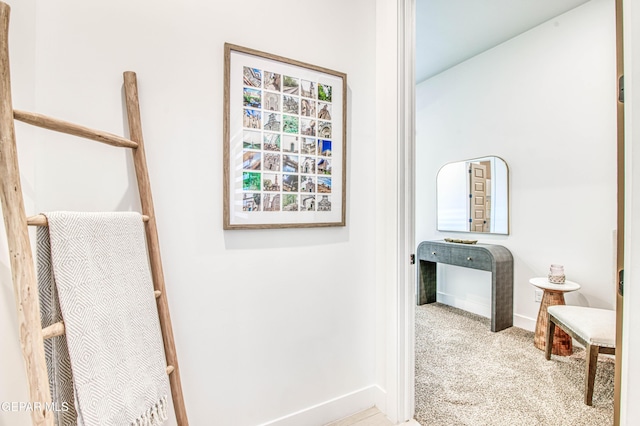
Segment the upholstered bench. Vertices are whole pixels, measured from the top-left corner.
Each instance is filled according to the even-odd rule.
[[[616,311],[610,310],[578,306],[560,305],[548,307],[548,318],[546,336],[545,355],[546,359],[550,360],[554,333],[556,325],[586,347],[585,357],[586,367],[584,404],[592,405],[593,390],[599,353],[610,354],[615,354],[616,318]]]

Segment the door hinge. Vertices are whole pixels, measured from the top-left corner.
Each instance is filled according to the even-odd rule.
[[[410,264],[413,265],[415,264],[415,254],[411,254],[410,257]]]
[[[624,271],[623,269],[619,271],[618,291],[621,297],[622,296],[624,295]]]
[[[624,103],[624,75],[621,75],[619,79],[619,96],[618,101],[622,103]]]

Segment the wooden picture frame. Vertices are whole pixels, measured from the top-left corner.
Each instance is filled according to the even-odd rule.
[[[344,226],[346,222],[346,114],[347,74],[275,55],[231,44],[225,42],[224,99],[224,213],[224,229],[253,229]]]

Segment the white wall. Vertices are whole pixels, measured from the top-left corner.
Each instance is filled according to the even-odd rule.
[[[13,21],[17,48],[34,52],[35,63],[24,63],[12,73],[35,73],[35,107],[37,111],[119,134],[125,131],[121,88],[123,70],[137,71],[143,124],[169,299],[188,412],[192,424],[252,425],[259,424],[321,424],[373,405],[380,388],[375,387],[376,329],[375,222],[375,128],[371,121],[376,112],[375,75],[376,10],[367,0],[317,2],[289,0],[270,2],[250,0],[240,3],[199,0],[142,2],[116,0],[105,3],[76,0],[36,1],[37,37],[34,41],[33,25]],[[234,43],[342,71],[348,74],[348,181],[347,228],[240,231],[222,231],[222,146],[223,42]],[[138,208],[131,162],[121,150],[38,131],[36,135],[41,147],[36,163],[35,211],[62,209],[105,210]],[[3,359],[8,368],[18,368],[17,346],[11,346],[11,364]],[[10,296],[3,277],[3,300]],[[23,399],[17,392],[9,392],[8,399]],[[15,416],[7,422],[18,424]]]
[[[566,294],[567,303],[609,308],[614,306],[615,289],[614,270],[614,237],[616,204],[615,29],[613,0],[594,0],[469,60],[418,85],[416,98],[417,110],[417,241],[450,237],[472,237],[486,243],[500,244],[510,249],[514,257],[514,324],[532,330],[539,306],[534,300],[534,289],[528,282],[529,278],[546,274],[551,263],[564,264],[568,279],[582,284],[580,292]],[[510,172],[510,236],[437,232],[435,224],[436,173],[444,163],[480,157],[497,154],[507,162]],[[455,305],[488,315],[490,299],[490,279],[488,273],[452,267],[445,267],[446,284],[440,282],[440,297]]]

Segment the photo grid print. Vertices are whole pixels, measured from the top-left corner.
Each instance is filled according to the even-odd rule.
[[[276,211],[307,212],[330,212],[332,192],[332,104],[332,86],[315,81],[262,69],[244,66],[242,95],[243,121],[242,168],[243,212]]]

